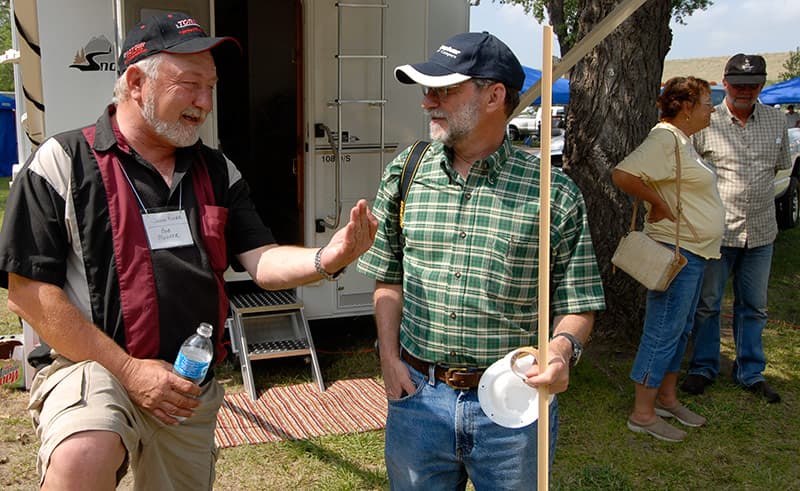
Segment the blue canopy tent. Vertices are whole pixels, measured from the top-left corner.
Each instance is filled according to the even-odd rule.
[[[777,104],[800,103],[800,77],[798,77],[764,88],[761,92],[759,98],[762,103],[770,105]]]
[[[564,78],[558,78],[553,84],[552,104],[569,104],[569,81]],[[525,74],[525,79],[523,85],[522,92],[524,93],[542,77],[542,73],[540,70],[524,66],[523,67]],[[535,104],[541,104],[541,96],[532,103]]]
[[[17,148],[15,114],[15,102],[14,98],[0,94],[0,176],[11,176],[12,172],[12,167],[17,161]]]

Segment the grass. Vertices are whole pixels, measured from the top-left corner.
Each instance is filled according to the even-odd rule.
[[[800,277],[800,229],[781,232],[776,242],[769,296],[770,321],[764,333],[768,378],[784,401],[771,406],[734,386],[724,375],[701,396],[683,397],[683,402],[710,420],[707,427],[688,430],[690,436],[681,444],[665,443],[627,430],[624,423],[633,403],[633,384],[628,378],[638,339],[627,345],[608,345],[595,338],[572,374],[570,390],[560,397],[560,428],[557,457],[552,469],[551,488],[558,490],[686,490],[711,489],[762,490],[800,490],[800,436],[795,409],[800,402]],[[321,437],[307,440],[221,449],[217,466],[216,490],[367,490],[388,488],[383,459],[384,437],[382,430],[354,435]],[[374,329],[369,318],[331,320],[311,324],[325,381],[361,377],[380,377],[380,366],[372,348]],[[0,390],[0,486],[9,489],[36,489],[34,462],[38,442],[24,411],[26,392]],[[253,364],[258,388],[311,381],[310,368],[300,357],[260,361]],[[241,376],[235,364],[226,362],[217,373],[229,392],[243,391]],[[729,329],[723,330],[723,375],[729,374],[734,344]],[[0,307],[0,334],[19,332],[17,321]],[[0,305],[5,304],[5,291],[0,291]],[[0,200],[3,196],[4,183],[0,180]],[[730,313],[730,296],[724,309]]]

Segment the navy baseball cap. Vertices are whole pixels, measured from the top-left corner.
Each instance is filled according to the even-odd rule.
[[[460,83],[471,78],[490,79],[499,81],[516,90],[522,90],[525,75],[520,62],[507,45],[488,32],[476,33],[471,32],[455,35],[443,43],[431,56],[427,62],[397,66],[394,71],[395,78],[400,82],[406,84],[418,84],[429,87],[443,87]]]
[[[731,84],[764,84],[766,80],[766,63],[764,58],[759,55],[749,55],[740,53],[731,57],[726,64],[723,78]]]
[[[118,61],[117,70],[120,75],[131,65],[141,60],[158,53],[189,54],[213,50],[222,45],[235,45],[241,53],[241,48],[237,40],[232,37],[209,37],[196,20],[182,13],[166,13],[151,18],[138,24],[129,31],[123,44],[123,49]]]

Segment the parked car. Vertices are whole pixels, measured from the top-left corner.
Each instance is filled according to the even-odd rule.
[[[566,120],[566,106],[555,105],[551,107],[552,127],[554,129],[558,128],[561,129],[565,128]],[[541,107],[537,109],[535,118],[536,122],[536,135],[541,138],[542,114],[542,109]]]
[[[541,125],[541,118],[542,108],[535,106],[528,106],[516,117],[509,122],[507,129],[507,134],[512,141],[524,139],[526,136],[533,135],[539,137]],[[562,128],[565,122],[566,106],[556,105],[551,107],[552,123],[552,128]]]
[[[721,103],[725,97],[725,88],[721,85],[711,85],[711,100],[713,105],[715,106]]]
[[[555,167],[561,167],[563,163],[563,150],[565,142],[565,130],[561,128],[557,128],[553,127],[551,133],[552,135],[550,145],[551,165]],[[541,151],[536,153],[537,157],[541,158]]]
[[[507,132],[509,139],[513,141],[522,139],[526,136],[534,134],[538,131],[538,126],[536,122],[536,118],[537,110],[535,106],[528,106],[520,112],[520,114],[511,120],[507,127]]]
[[[790,128],[788,132],[789,138],[789,152],[792,165],[791,169],[777,172],[774,182],[776,211],[776,218],[780,229],[794,228],[800,221],[800,128]]]

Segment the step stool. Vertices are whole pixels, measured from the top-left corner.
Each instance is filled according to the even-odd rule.
[[[255,401],[258,397],[250,361],[274,358],[298,356],[310,356],[311,360],[312,376],[322,393],[325,388],[308,324],[303,312],[303,304],[297,298],[294,290],[263,291],[251,282],[254,290],[230,294],[229,299],[232,316],[229,320],[229,326],[233,351],[238,355],[245,388],[251,399]]]

